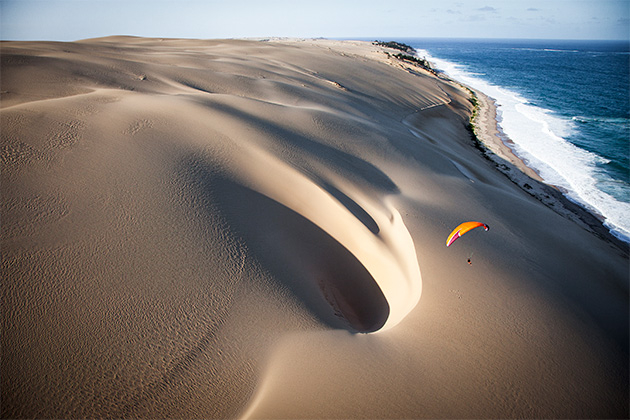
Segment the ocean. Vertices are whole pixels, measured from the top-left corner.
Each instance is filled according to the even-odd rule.
[[[504,134],[514,142],[513,150],[529,166],[536,170],[547,183],[559,187],[569,199],[605,218],[605,224],[614,235],[630,243],[630,43],[616,41],[496,40],[396,39],[416,48],[419,56],[424,57],[452,78],[481,91],[496,100],[499,124]]]

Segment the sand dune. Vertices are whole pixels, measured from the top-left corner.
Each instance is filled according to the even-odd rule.
[[[364,42],[317,40],[188,40],[111,37],[70,43],[2,42],[2,319],[2,418],[391,418],[628,417],[628,251],[606,235],[601,225],[553,197],[553,192],[527,176],[513,183],[475,147],[466,127],[473,107],[467,89],[387,56],[384,49]],[[451,229],[465,220],[479,220],[492,226],[489,232],[471,232],[447,249],[443,243]],[[499,160],[508,158],[513,172],[521,163],[497,150]],[[527,182],[546,205],[521,188]],[[492,132],[492,115],[486,118],[486,135]]]

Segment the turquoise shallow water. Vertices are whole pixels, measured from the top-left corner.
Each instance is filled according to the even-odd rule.
[[[527,164],[537,170],[546,182],[561,187],[567,196],[592,211],[604,217],[611,233],[630,243],[630,46],[628,42],[608,41],[479,40],[413,39],[396,40],[412,46],[438,68],[452,77],[485,93],[497,101],[499,123],[503,131],[515,144],[514,150]]]

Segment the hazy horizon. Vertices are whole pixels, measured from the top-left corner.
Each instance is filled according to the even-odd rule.
[[[492,39],[609,40],[626,41],[630,39],[630,2],[623,0],[517,0],[456,1],[396,0],[388,3],[372,1],[304,1],[272,0],[265,2],[249,0],[215,1],[183,0],[134,0],[0,0],[1,13],[0,38],[4,40],[36,40],[71,41],[117,35],[195,39],[280,37],[353,39],[364,38],[447,38]]]

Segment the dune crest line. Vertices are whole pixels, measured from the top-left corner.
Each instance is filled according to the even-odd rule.
[[[325,186],[319,184],[296,169],[260,149],[249,147],[234,154],[234,159],[241,160],[236,166],[247,169],[236,175],[243,178],[245,185],[289,208],[314,223],[326,232],[353,254],[372,276],[389,304],[389,314],[385,323],[379,330],[387,330],[398,324],[418,303],[422,289],[422,282],[413,241],[399,213],[388,201],[386,196],[378,205],[371,204],[365,196],[359,206],[378,227],[378,232],[374,233],[350,208],[327,190]],[[261,164],[250,164],[257,161]]]

